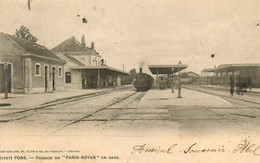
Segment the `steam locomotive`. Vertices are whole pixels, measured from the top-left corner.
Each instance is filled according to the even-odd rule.
[[[149,90],[152,86],[153,85],[153,81],[154,79],[149,75],[145,73],[142,73],[142,68],[140,68],[140,71],[138,75],[137,73],[136,80],[134,83],[134,87],[138,90],[136,91],[145,91]]]

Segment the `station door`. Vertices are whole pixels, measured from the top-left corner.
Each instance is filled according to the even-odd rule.
[[[5,75],[4,64],[0,64],[0,93],[4,93],[5,91],[5,83],[6,79]],[[11,93],[11,64],[8,64],[7,78],[8,82],[8,92]]]

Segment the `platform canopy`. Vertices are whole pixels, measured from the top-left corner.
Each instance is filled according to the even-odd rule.
[[[231,72],[245,70],[260,68],[260,63],[249,63],[245,64],[226,64],[220,65],[216,68],[211,68],[202,70],[202,72],[212,72],[216,73],[221,72]]]
[[[94,70],[98,70],[106,72],[109,74],[122,75],[130,75],[130,73],[114,68],[107,66],[76,66],[78,67],[74,66],[76,67],[68,67],[72,70],[91,70],[89,71]]]
[[[189,66],[187,65],[183,65],[180,67],[177,66],[179,65],[148,65],[148,67],[152,73],[153,74],[170,74],[175,73],[179,71],[179,69],[182,70],[187,68]]]

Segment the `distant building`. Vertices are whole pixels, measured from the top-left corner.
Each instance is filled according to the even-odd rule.
[[[45,47],[39,44],[4,33],[0,33],[0,47],[1,45],[0,54],[0,92],[4,92],[5,88],[4,87],[5,78],[4,71],[4,63],[8,63],[8,91],[14,93],[26,93],[47,92],[51,92],[57,90],[64,90],[64,65],[66,62],[55,55],[49,50]]]
[[[79,88],[85,89],[88,88],[95,88],[108,87],[113,85],[113,83],[117,83],[117,85],[121,85],[121,79],[122,75],[128,75],[129,73],[107,66],[104,59],[102,57],[96,50],[94,46],[94,42],[91,43],[91,47],[86,47],[85,38],[83,34],[81,41],[81,43],[76,40],[74,36],[64,41],[55,47],[51,51],[59,57],[67,61],[65,65],[65,79],[66,87]]]
[[[189,72],[184,72],[180,74],[181,78],[181,82],[185,84],[190,84],[196,81],[198,80],[196,79],[200,76],[196,73],[191,71]]]
[[[181,78],[192,78],[200,76],[196,73],[191,71],[187,72],[182,72],[181,74]]]
[[[203,72],[202,70],[200,76],[203,77],[211,77],[217,75],[213,72],[209,72],[211,71],[208,72],[207,70],[211,70],[211,68],[207,69],[204,69]]]
[[[260,63],[243,63],[239,64],[222,64],[215,68],[207,69],[202,70],[202,73],[213,73],[216,75],[212,76],[208,76],[206,80],[206,84],[216,85],[225,86],[229,86],[230,82],[230,76],[234,77],[235,84],[241,83],[247,86],[248,84],[251,87],[259,88],[260,86]]]

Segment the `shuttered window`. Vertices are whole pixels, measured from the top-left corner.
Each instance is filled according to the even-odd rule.
[[[65,73],[66,79],[66,83],[71,83],[71,72],[67,72]]]

